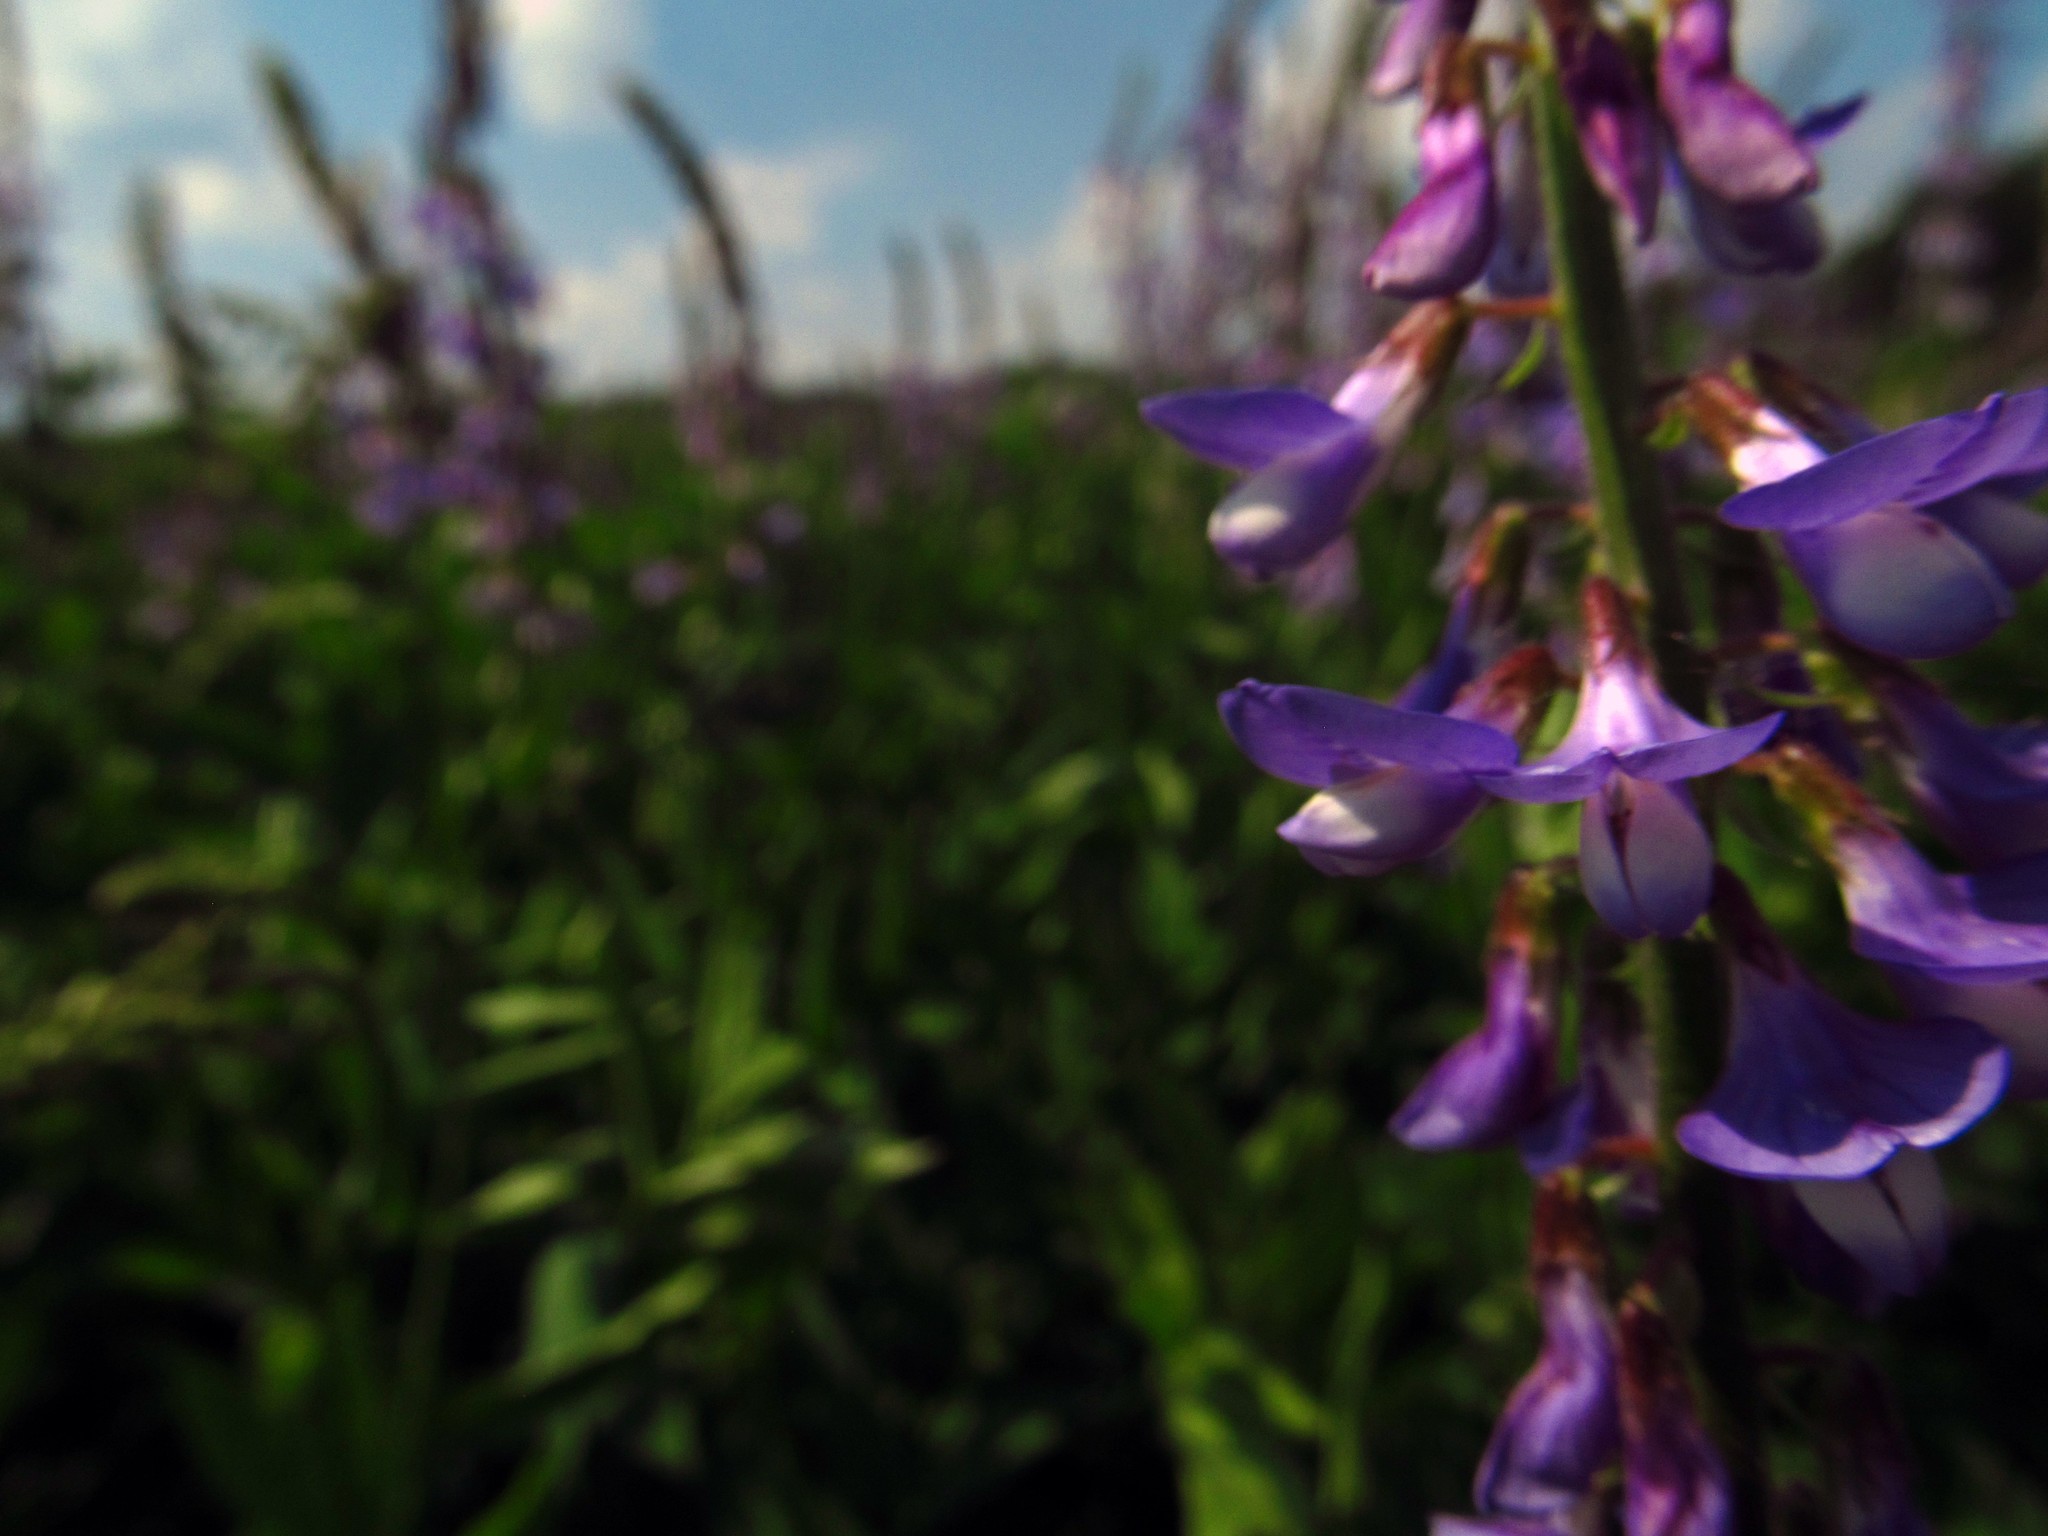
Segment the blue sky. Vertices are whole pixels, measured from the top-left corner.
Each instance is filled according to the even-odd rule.
[[[1087,214],[1088,175],[1124,68],[1149,65],[1166,105],[1189,98],[1217,0],[496,0],[506,39],[507,107],[490,153],[553,280],[546,329],[572,386],[597,387],[658,378],[671,361],[664,248],[679,226],[671,196],[610,106],[605,84],[622,65],[648,77],[719,157],[764,266],[777,367],[797,378],[868,364],[885,349],[888,324],[881,244],[894,231],[930,236],[949,219],[970,219],[992,248],[1012,299],[1028,290],[1054,303],[1069,343],[1099,346],[1105,326]],[[382,159],[396,184],[426,90],[435,21],[431,0],[21,0],[36,79],[42,154],[53,193],[56,322],[79,345],[132,353],[140,323],[117,229],[126,186],[145,168],[165,174],[178,200],[197,280],[288,298],[313,294],[334,274],[298,198],[266,144],[249,89],[248,57],[260,42],[283,49],[312,84],[337,143]],[[1929,145],[1939,10],[1937,0],[1745,0],[1745,53],[1758,74],[1814,99],[1869,87],[1874,107],[1833,156],[1829,199],[1839,222],[1867,220]],[[2048,5],[2009,0],[2001,129],[2048,128]],[[1276,0],[1267,28],[1268,82],[1281,80],[1290,37],[1324,30],[1345,0]]]

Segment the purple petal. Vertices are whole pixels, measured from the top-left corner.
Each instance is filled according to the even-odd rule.
[[[1820,174],[1809,148],[1775,105],[1732,72],[1726,0],[1690,0],[1677,9],[1658,59],[1659,96],[1680,157],[1691,177],[1713,196],[1733,204],[1767,203],[1814,191]]]
[[[1562,804],[1582,801],[1599,792],[1618,770],[1613,754],[1602,751],[1578,762],[1560,765],[1540,762],[1528,766],[1477,772],[1475,779],[1488,793],[1509,801],[1526,804]]]
[[[1674,174],[1695,242],[1712,266],[1741,278],[1804,274],[1818,266],[1825,252],[1825,237],[1810,198],[1797,195],[1771,202],[1743,204],[1720,200],[1681,170]]]
[[[1619,779],[1582,804],[1579,859],[1582,881],[1588,901],[1611,928],[1628,939],[1657,935],[1676,938],[1689,930],[1706,908],[1711,891],[1713,864],[1712,846],[1682,791]]]
[[[2042,467],[2048,423],[2048,390],[2021,396],[1995,398],[1976,410],[1934,418],[1853,445],[1801,473],[1736,495],[1722,510],[1722,518],[1734,526],[1783,532],[1822,527],[1895,502],[1921,506],[1957,495],[1989,479]]]
[[[1533,964],[1525,946],[1497,948],[1490,959],[1486,1016],[1481,1028],[1454,1045],[1431,1069],[1394,1115],[1390,1128],[1400,1141],[1419,1151],[1475,1150],[1507,1144],[1543,1117],[1554,1091],[1554,1041],[1550,970]]]
[[[1902,1001],[1919,1016],[1961,1018],[1979,1025],[2006,1047],[2012,1065],[2008,1096],[2028,1101],[2048,1097],[2048,981],[2027,981],[1985,986],[1954,985],[1905,968],[1888,968],[1887,973]]]
[[[1386,99],[1412,92],[1421,84],[1429,58],[1442,36],[1463,34],[1472,23],[1478,0],[1406,0],[1387,30],[1381,53],[1367,83],[1373,96]]]
[[[2048,925],[2008,923],[1987,918],[1970,904],[1965,883],[1938,876],[1898,834],[1879,827],[1852,825],[1837,829],[1832,849],[1851,926],[1851,944],[1856,953],[1879,963],[1913,968],[1938,979],[1970,986],[2048,978]]]
[[[1273,776],[1319,789],[1360,777],[1377,766],[1396,764],[1448,775],[1460,775],[1513,759],[1513,739],[1487,726],[1445,716],[1402,710],[1335,691],[1246,681],[1222,696],[1219,708],[1237,744],[1254,763]]]
[[[1393,222],[1366,263],[1363,276],[1369,287],[1394,297],[1416,299],[1450,296],[1475,283],[1484,271],[1498,232],[1498,196],[1491,151],[1483,119],[1476,107],[1465,107],[1427,118],[1421,131],[1425,172],[1423,186]]]
[[[1830,142],[1860,117],[1867,103],[1867,97],[1862,93],[1838,102],[1827,104],[1803,114],[1794,125],[1794,133],[1810,148],[1818,148]]]
[[[1601,1475],[1617,1460],[1620,1446],[1616,1346],[1605,1302],[1590,1276],[1578,1268],[1566,1268],[1543,1274],[1538,1284],[1545,1341],[1538,1361],[1512,1392],[1491,1438],[1474,1482],[1474,1506],[1493,1515],[1549,1517],[1564,1514],[1587,1500]]]
[[[2015,612],[2014,596],[1983,556],[1939,520],[1893,504],[1830,526],[1784,536],[1785,550],[1828,626],[1847,640],[1883,655],[1914,660],[1943,658],[1965,651],[1991,636]]]
[[[1640,244],[1653,235],[1663,176],[1659,130],[1655,110],[1623,45],[1610,33],[1595,25],[1565,33],[1560,63],[1561,83],[1573,113],[1587,166],[1600,190],[1629,216]]]
[[[1762,749],[1781,726],[1785,715],[1776,713],[1743,725],[1719,729],[1701,727],[1705,734],[1617,753],[1621,770],[1632,778],[1663,783],[1704,776],[1726,770]]]
[[[1625,1300],[1619,1313],[1623,1351],[1624,1503],[1628,1536],[1727,1536],[1732,1529],[1732,1505],[1726,1468],[1699,1419],[1677,1346],[1664,1319],[1640,1301]]]
[[[1862,1017],[1826,996],[1794,970],[1780,978],[1739,960],[1734,968],[1734,1043],[1722,1078],[1702,1106],[1679,1120],[1675,1138],[1693,1156],[1744,1177],[1775,1179],[1846,1179],[1870,1173],[1903,1146],[1933,1147],[1954,1138],[1993,1107],[2005,1086],[2010,1066],[2005,1051],[1982,1029],[1959,1019],[1936,1019],[1895,1026]]]
[[[1431,1520],[1428,1536],[1566,1536],[1553,1521],[1512,1517],[1477,1517],[1434,1515]]]
[[[1314,395],[1290,389],[1188,391],[1149,399],[1140,407],[1144,419],[1201,458],[1225,467],[1250,472],[1261,470],[1276,460],[1309,449],[1334,436],[1360,431],[1360,424]]]
[[[1379,449],[1367,434],[1351,431],[1328,437],[1303,452],[1279,459],[1245,479],[1212,514],[1207,532],[1212,545],[1225,560],[1256,579],[1269,579],[1305,564],[1337,540],[1369,489],[1382,461]]]
[[[2034,925],[2048,924],[2048,853],[2032,853],[1979,869],[1968,877],[1966,886],[1971,904],[1983,915],[1999,922]]]

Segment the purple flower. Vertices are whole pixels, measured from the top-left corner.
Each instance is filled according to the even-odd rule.
[[[1465,95],[1433,107],[1419,129],[1420,190],[1397,216],[1365,264],[1362,275],[1368,287],[1396,298],[1417,299],[1444,297],[1460,292],[1482,276],[1495,246],[1499,225],[1499,197],[1492,150],[1483,111],[1476,99]]]
[[[1975,865],[1988,865],[2048,850],[2048,726],[1987,729],[1972,724],[1931,685],[1907,669],[1871,662],[1862,671],[1906,755],[1905,778],[1916,802],[1931,826],[1960,857]],[[2042,921],[2045,914],[2022,920]]]
[[[1992,1108],[2005,1087],[2010,1065],[2005,1050],[1979,1026],[1949,1017],[1891,1025],[1856,1014],[1815,987],[1761,918],[1740,882],[1723,870],[1716,883],[1714,925],[1730,962],[1731,1038],[1727,1067],[1706,1101],[1678,1122],[1675,1137],[1687,1153],[1743,1177],[1767,1179],[1842,1180],[1858,1178],[1884,1165],[1901,1147],[1933,1148],[1955,1138]]]
[[[1421,306],[1408,314],[1327,403],[1305,391],[1281,389],[1194,391],[1154,398],[1144,405],[1144,418],[1202,458],[1247,474],[1211,517],[1208,536],[1225,560],[1258,579],[1267,579],[1307,563],[1341,536],[1351,516],[1383,472],[1388,456],[1435,396],[1463,342],[1469,324],[1461,307],[1447,303]]]
[[[1520,1138],[1524,1165],[1537,1178],[1577,1163],[1596,1162],[1603,1166],[1625,1165],[1631,1171],[1617,1207],[1627,1216],[1647,1219],[1657,1211],[1657,1086],[1654,1054],[1633,988],[1613,975],[1591,975],[1583,984],[1578,1048],[1579,1081],[1545,1119]]]
[[[1444,39],[1463,37],[1475,17],[1478,0],[1393,0],[1402,7],[1389,26],[1378,60],[1367,82],[1373,95],[1386,100],[1416,90],[1422,83],[1431,60]]]
[[[1908,1146],[1867,1177],[1845,1180],[1806,1180],[1754,1185],[1764,1227],[1774,1246],[1804,1284],[1868,1316],[1876,1316],[1893,1300],[1920,1293],[1945,1263],[1948,1239],[1947,1204],[1933,1153]]]
[[[1555,1097],[1555,1038],[1559,969],[1553,938],[1548,931],[1550,892],[1536,876],[1519,871],[1503,890],[1489,942],[1487,993],[1482,1027],[1446,1052],[1405,1100],[1391,1121],[1391,1130],[1406,1146],[1423,1151],[1472,1150],[1506,1145],[1542,1119]]]
[[[730,544],[725,551],[724,563],[727,574],[733,581],[746,586],[759,585],[767,579],[768,571],[766,559],[759,547],[750,542],[739,540]]]
[[[1833,830],[1829,855],[1837,870],[1855,952],[1880,963],[1920,971],[1935,980],[1971,987],[2048,978],[2048,924],[2002,922],[1986,915],[1974,904],[1969,881],[1935,873],[1901,834],[1868,814],[1841,819]]]
[[[1601,1290],[1597,1230],[1581,1199],[1552,1184],[1539,1189],[1534,1222],[1535,1284],[1545,1339],[1538,1361],[1511,1393],[1475,1477],[1474,1506],[1485,1515],[1567,1521],[1593,1499],[1599,1479],[1620,1458],[1620,1436],[1615,1328]]]
[[[695,578],[689,566],[674,558],[661,558],[646,563],[633,570],[630,586],[635,600],[647,608],[664,606],[687,592]]]
[[[1459,690],[1446,709],[1436,703],[1444,688],[1441,657],[1403,692],[1410,707],[1383,705],[1334,691],[1244,682],[1219,700],[1226,725],[1245,754],[1265,772],[1319,791],[1279,832],[1317,868],[1335,875],[1374,875],[1441,851],[1482,807],[1487,797],[1472,776],[1477,767],[1513,761],[1515,735],[1533,719],[1554,680],[1548,656],[1540,647],[1527,647],[1508,656],[1483,678]]]
[[[793,504],[786,502],[776,502],[763,511],[757,525],[761,537],[769,544],[782,547],[789,547],[800,543],[807,535],[809,523],[805,513]]]
[[[1558,30],[1556,37],[1560,83],[1574,118],[1587,168],[1603,194],[1630,217],[1638,243],[1646,243],[1654,235],[1663,173],[1657,112],[1620,40],[1587,17]]]
[[[1669,156],[1671,175],[1680,192],[1696,244],[1710,263],[1730,275],[1751,277],[1808,272],[1818,265],[1825,252],[1825,237],[1809,193],[1800,192],[1758,201],[1729,200],[1697,180],[1675,153]],[[1793,131],[1810,153],[1843,129],[1861,111],[1862,99],[1858,98],[1810,115]]]
[[[1730,463],[1748,487],[1723,507],[1722,518],[1734,526],[1776,532],[1829,627],[1865,649],[1910,660],[1951,656],[1987,638],[2015,611],[2014,587],[2031,584],[2048,570],[2048,521],[2018,501],[2048,469],[2048,390],[1994,397],[1978,410],[1937,418],[1863,441],[1805,465],[1785,434],[1799,435],[1780,418],[1762,426],[1777,451],[1749,465]],[[1792,471],[1773,478],[1770,471],[1782,465]]]
[[[1478,773],[1480,783],[1497,796],[1527,803],[1582,802],[1580,867],[1588,899],[1604,920],[1624,937],[1677,936],[1686,932],[1706,909],[1714,870],[1711,845],[1679,781],[1725,770],[1765,745],[1783,718],[1779,714],[1729,729],[1713,729],[1682,712],[1662,693],[1635,638],[1625,599],[1612,583],[1598,577],[1588,582],[1584,593],[1589,660],[1574,719],[1559,746],[1532,764]]]
[[[1658,93],[1678,156],[1690,180],[1713,197],[1726,204],[1753,205],[1813,192],[1820,182],[1817,163],[1795,129],[1772,103],[1732,71],[1729,0],[1680,0],[1658,54]]]
[[[1628,1536],[1727,1536],[1732,1529],[1732,1503],[1727,1468],[1699,1420],[1687,1376],[1668,1325],[1646,1297],[1631,1294],[1619,1309],[1625,1522]]]

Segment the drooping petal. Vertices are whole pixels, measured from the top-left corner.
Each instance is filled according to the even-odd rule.
[[[1980,986],[1963,986],[1939,981],[1921,972],[1889,967],[1887,973],[1904,1004],[1919,1016],[1966,1019],[1978,1025],[2005,1046],[2012,1064],[2008,1096],[2026,1101],[2048,1097],[2048,981],[2026,981]]]
[[[1396,764],[1454,776],[1498,765],[1514,756],[1515,742],[1500,730],[1468,720],[1395,708],[1335,691],[1246,681],[1222,696],[1219,707],[1235,741],[1255,764],[1273,776],[1318,789],[1353,780],[1378,767]]]
[[[1711,842],[1683,790],[1662,784],[1617,778],[1584,802],[1581,819],[1580,868],[1587,899],[1608,925],[1625,938],[1682,937],[1705,912],[1711,891],[1714,863]]]
[[[1976,986],[2048,978],[2048,925],[2000,922],[1983,915],[1970,902],[1966,882],[1939,876],[1898,833],[1863,819],[1836,826],[1830,847],[1850,922],[1852,949],[1878,963],[1921,971],[1938,980]]]
[[[1302,452],[1274,461],[1239,484],[1212,514],[1208,529],[1209,540],[1220,556],[1255,579],[1269,579],[1307,562],[1341,536],[1380,468],[1381,451],[1366,433],[1348,432],[1329,437]]]
[[[1736,204],[1756,204],[1812,192],[1819,184],[1819,170],[1806,143],[1776,106],[1732,71],[1728,0],[1681,0],[1658,55],[1658,94],[1678,152],[1689,174],[1716,197]]]
[[[1964,859],[1979,864],[2001,862],[2048,848],[2048,761],[2039,727],[1987,731],[1971,722],[1933,686],[1909,670],[1868,663],[1861,668],[1906,759],[1904,770],[1908,786],[1931,827]],[[1973,890],[1985,914],[2005,921],[2048,922],[2048,902],[2035,912],[2018,913],[1989,906],[1993,891],[1987,886]],[[2012,874],[1992,879],[2012,893],[2032,883],[2017,864]]]
[[[1555,1095],[1555,1023],[1559,976],[1554,948],[1546,930],[1548,896],[1532,878],[1516,877],[1503,892],[1489,946],[1487,995],[1482,1026],[1446,1052],[1399,1108],[1390,1124],[1394,1135],[1413,1149],[1427,1151],[1472,1150],[1507,1145],[1542,1118]]]
[[[1786,553],[1828,626],[1851,642],[1883,655],[1912,660],[1943,658],[1961,653],[1990,637],[2017,608],[2011,591],[1980,553],[1941,521],[1900,504],[1881,507],[1842,522],[1783,536]]]
[[[1220,466],[1254,473],[1281,459],[1313,448],[1331,438],[1360,431],[1360,423],[1312,394],[1294,389],[1192,390],[1146,400],[1140,410],[1147,424],[1167,433],[1190,452]]]
[[[1758,203],[1735,203],[1717,197],[1681,169],[1676,180],[1693,238],[1708,261],[1719,270],[1738,277],[1794,276],[1812,271],[1825,255],[1825,235],[1811,199],[1804,194]]]
[[[1733,968],[1734,1040],[1725,1072],[1705,1102],[1679,1121],[1675,1137],[1690,1155],[1747,1178],[1846,1180],[1874,1171],[1904,1146],[1932,1147],[1952,1139],[1989,1111],[2005,1088],[2009,1067],[2005,1051],[1982,1028],[1958,1019],[1923,1019],[1910,1024],[1885,1024],[1856,1014],[1822,993],[1794,969],[1779,977],[1738,959]]]
[[[1645,1298],[1630,1296],[1620,1308],[1625,1523],[1629,1536],[1728,1536],[1732,1528],[1732,1500],[1726,1467],[1699,1419],[1689,1382],[1667,1323]]]
[[[1394,297],[1416,299],[1437,298],[1455,294],[1477,281],[1484,271],[1498,234],[1498,196],[1492,153],[1483,116],[1477,105],[1465,105],[1430,114],[1420,132],[1424,181],[1415,196],[1398,215],[1365,264],[1363,275],[1369,287]]]
[[[1475,1478],[1474,1507],[1493,1515],[1556,1517],[1585,1502],[1600,1477],[1618,1458],[1620,1443],[1616,1342],[1607,1306],[1591,1276],[1579,1268],[1556,1268],[1538,1279],[1545,1340],[1539,1360],[1511,1393]]]

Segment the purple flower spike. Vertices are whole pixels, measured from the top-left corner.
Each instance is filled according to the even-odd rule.
[[[1722,771],[1761,749],[1784,718],[1778,713],[1728,730],[1709,727],[1681,711],[1662,693],[1635,638],[1625,599],[1613,583],[1598,578],[1587,583],[1584,594],[1589,662],[1573,721],[1557,748],[1532,764],[1480,774],[1480,782],[1497,796],[1527,803],[1584,802],[1579,860],[1588,898],[1608,923],[1624,936],[1681,936],[1705,910],[1712,879],[1712,849],[1686,794],[1672,786],[1678,781]]]
[[[1443,39],[1462,37],[1470,27],[1477,9],[1477,0],[1402,0],[1400,12],[1389,25],[1381,52],[1367,83],[1373,96],[1388,100],[1412,92],[1422,85],[1430,61]]]
[[[1492,150],[1482,109],[1474,99],[1434,108],[1421,125],[1419,143],[1422,184],[1417,194],[1395,219],[1365,264],[1362,275],[1368,287],[1397,298],[1418,299],[1452,296],[1477,281],[1485,271],[1499,231],[1499,196]]]
[[[1915,801],[1935,831],[1959,856],[1974,865],[1990,865],[2048,849],[2048,726],[1982,729],[1965,718],[1937,689],[1907,669],[1867,661],[1862,669],[1906,758],[1905,775]],[[2041,913],[2015,914],[1977,888],[1979,908],[2004,921],[2048,921],[2048,902]],[[2002,882],[2008,889],[2019,883],[2008,873]]]
[[[1462,346],[1469,322],[1461,307],[1449,303],[1420,306],[1405,317],[1328,403],[1300,390],[1194,391],[1154,398],[1143,405],[1144,418],[1199,456],[1248,476],[1211,515],[1210,541],[1228,562],[1260,580],[1302,567],[1339,539],[1354,512],[1384,472],[1388,456],[1431,402]]]
[[[1931,1147],[1950,1141],[1990,1110],[2004,1089],[2009,1071],[2007,1053],[1983,1028],[1959,1019],[1935,1017],[1908,1025],[1885,1024],[1856,1014],[1813,986],[1769,929],[1738,881],[1724,870],[1717,879],[1713,919],[1730,959],[1732,1043],[1723,1076],[1703,1104],[1678,1122],[1675,1139],[1691,1155],[1742,1177],[1769,1179],[1853,1180],[1881,1166],[1903,1146]]]
[[[1279,830],[1316,868],[1333,875],[1372,876],[1444,849],[1482,807],[1487,796],[1472,777],[1474,767],[1513,758],[1515,737],[1532,721],[1555,683],[1554,667],[1540,646],[1520,649],[1457,693],[1445,714],[1386,706],[1328,691],[1245,682],[1222,697],[1220,708],[1233,737],[1252,762],[1273,775],[1320,791]]]
[[[1678,1347],[1667,1324],[1646,1296],[1630,1295],[1619,1310],[1625,1521],[1628,1536],[1726,1536],[1732,1529],[1732,1500],[1726,1467],[1699,1420]]]
[[[1679,156],[1689,177],[1710,195],[1728,204],[1749,205],[1771,202],[1814,191],[1819,183],[1819,170],[1811,152],[1794,127],[1773,104],[1733,72],[1730,41],[1731,16],[1727,0],[1683,0],[1674,13],[1658,57],[1659,95]]]
[[[1531,1517],[1565,1523],[1593,1497],[1599,1479],[1618,1459],[1620,1451],[1617,1351],[1613,1322],[1601,1290],[1597,1232],[1582,1199],[1553,1184],[1539,1189],[1534,1222],[1535,1283],[1545,1339],[1538,1361],[1511,1393],[1474,1480],[1474,1506],[1489,1516]]]
[[[1556,993],[1560,974],[1549,936],[1543,932],[1549,896],[1533,877],[1519,873],[1503,891],[1489,948],[1487,999],[1483,1027],[1449,1049],[1394,1115],[1390,1128],[1404,1144],[1421,1151],[1475,1150],[1507,1144],[1542,1119],[1554,1096]]]
[[[1663,174],[1657,112],[1620,40],[1590,20],[1560,31],[1557,38],[1560,83],[1573,115],[1588,170],[1603,194],[1629,217],[1638,243],[1647,243],[1654,235]]]

